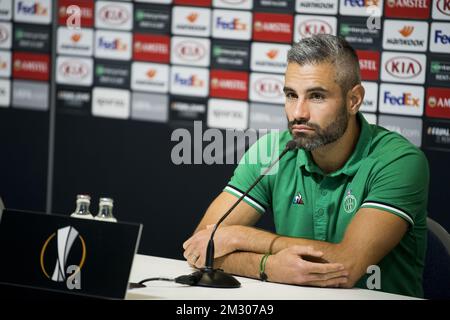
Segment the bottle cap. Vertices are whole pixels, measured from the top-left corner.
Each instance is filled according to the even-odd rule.
[[[100,205],[111,205],[112,207],[113,203],[113,199],[111,198],[102,197],[104,198],[100,198]]]
[[[77,195],[77,201],[80,200],[85,201],[89,201],[90,203],[91,197],[88,195],[84,194],[81,194]]]

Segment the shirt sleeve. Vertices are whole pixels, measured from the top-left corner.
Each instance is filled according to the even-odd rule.
[[[270,133],[261,138],[249,148],[240,161],[231,179],[223,190],[237,197],[241,197],[243,194],[263,172],[273,160],[273,156],[275,149],[278,153],[278,134]],[[247,196],[243,198],[243,201],[254,208],[260,213],[264,213],[270,205],[270,200],[271,198],[269,184],[269,176],[265,176],[250,192]]]
[[[369,189],[368,194],[360,208],[374,208],[386,211],[396,215],[407,221],[410,225],[414,225],[419,215],[424,215],[427,209],[429,178],[429,171],[427,159],[421,151],[418,150],[413,152],[406,152],[387,162],[383,162],[383,167],[379,169],[369,184]]]

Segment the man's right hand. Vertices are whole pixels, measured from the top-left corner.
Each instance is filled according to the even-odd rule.
[[[314,250],[311,246],[301,246],[295,245],[282,250],[275,254],[268,257],[265,270],[269,281],[273,282],[322,287],[338,287],[346,283],[348,279],[348,273],[340,263],[323,263],[311,262],[309,257],[320,260],[323,254],[322,252]]]

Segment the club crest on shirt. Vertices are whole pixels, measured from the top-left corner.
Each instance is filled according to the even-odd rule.
[[[298,191],[297,193],[294,197],[292,203],[295,204],[300,205],[304,204],[302,196]]]
[[[350,188],[347,192],[347,195],[344,197],[343,204],[344,211],[347,213],[351,213],[355,210],[357,203],[356,197],[352,194],[352,190]]]

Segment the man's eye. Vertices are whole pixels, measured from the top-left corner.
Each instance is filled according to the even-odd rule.
[[[312,93],[310,96],[311,99],[316,100],[323,100],[324,98],[323,94],[317,93]]]
[[[294,99],[298,97],[294,94],[292,93],[286,93],[285,95],[287,99]]]

